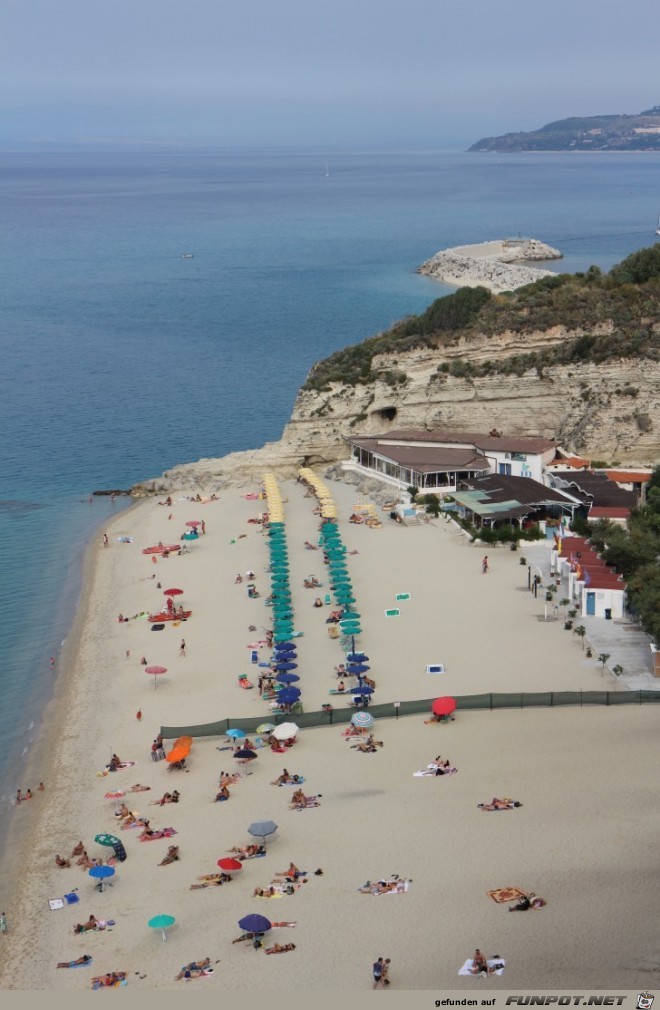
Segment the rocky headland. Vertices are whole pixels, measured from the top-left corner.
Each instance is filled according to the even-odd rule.
[[[257,449],[182,465],[130,489],[136,497],[183,489],[204,495],[260,478],[265,468],[292,477],[300,465],[330,467],[347,457],[346,435],[375,434],[394,428],[415,427],[489,431],[493,426],[509,434],[554,436],[568,450],[609,463],[652,465],[660,458],[660,249],[659,245],[632,255],[605,276],[596,268],[579,275],[555,275],[508,294],[492,295],[484,287],[462,289],[433,303],[424,314],[404,320],[390,330],[335,353],[312,368],[280,440]]]
[[[531,283],[547,276],[552,276],[552,272],[541,268],[529,266],[530,262],[562,259],[562,252],[536,239],[508,239],[450,248],[440,251],[421,265],[418,272],[457,287],[481,285],[496,293],[512,290]]]

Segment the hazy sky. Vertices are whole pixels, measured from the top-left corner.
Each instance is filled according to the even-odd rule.
[[[464,147],[481,136],[532,128],[565,116],[638,111],[660,103],[658,60],[659,0],[633,0],[613,5],[604,0],[381,0],[0,0],[0,144],[55,140],[123,139],[239,145],[295,145],[409,147]]]

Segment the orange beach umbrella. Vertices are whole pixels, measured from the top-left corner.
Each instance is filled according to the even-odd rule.
[[[170,763],[175,763],[180,761],[187,757],[191,749],[193,740],[192,737],[184,736],[176,740],[171,750],[166,756],[166,760]]]

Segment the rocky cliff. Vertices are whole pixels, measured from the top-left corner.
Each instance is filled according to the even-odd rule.
[[[230,454],[220,459],[206,459],[172,469],[155,481],[146,481],[131,490],[138,495],[182,488],[205,494],[242,481],[257,479],[269,467],[284,475],[295,475],[298,466],[329,464],[347,456],[344,435],[386,432],[387,428],[418,427],[487,431],[494,427],[509,434],[556,436],[566,448],[595,459],[630,464],[654,463],[660,456],[660,362],[630,359],[575,365],[558,365],[525,373],[461,379],[437,370],[439,365],[469,358],[471,362],[509,360],[512,355],[546,349],[577,335],[559,327],[549,331],[527,334],[509,332],[475,341],[458,341],[453,347],[437,349],[427,348],[374,358],[374,368],[386,374],[394,368],[407,379],[394,387],[385,381],[349,386],[334,383],[328,391],[300,390],[290,419],[280,440],[255,451]]]

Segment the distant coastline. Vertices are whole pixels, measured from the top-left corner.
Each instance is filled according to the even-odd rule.
[[[469,152],[491,152],[504,153],[539,152],[550,153],[578,151],[597,153],[614,151],[647,153],[660,150],[660,106],[655,106],[638,114],[610,115],[601,115],[589,117],[572,117],[552,122],[536,130],[515,132],[493,137],[483,137],[469,148]]]

